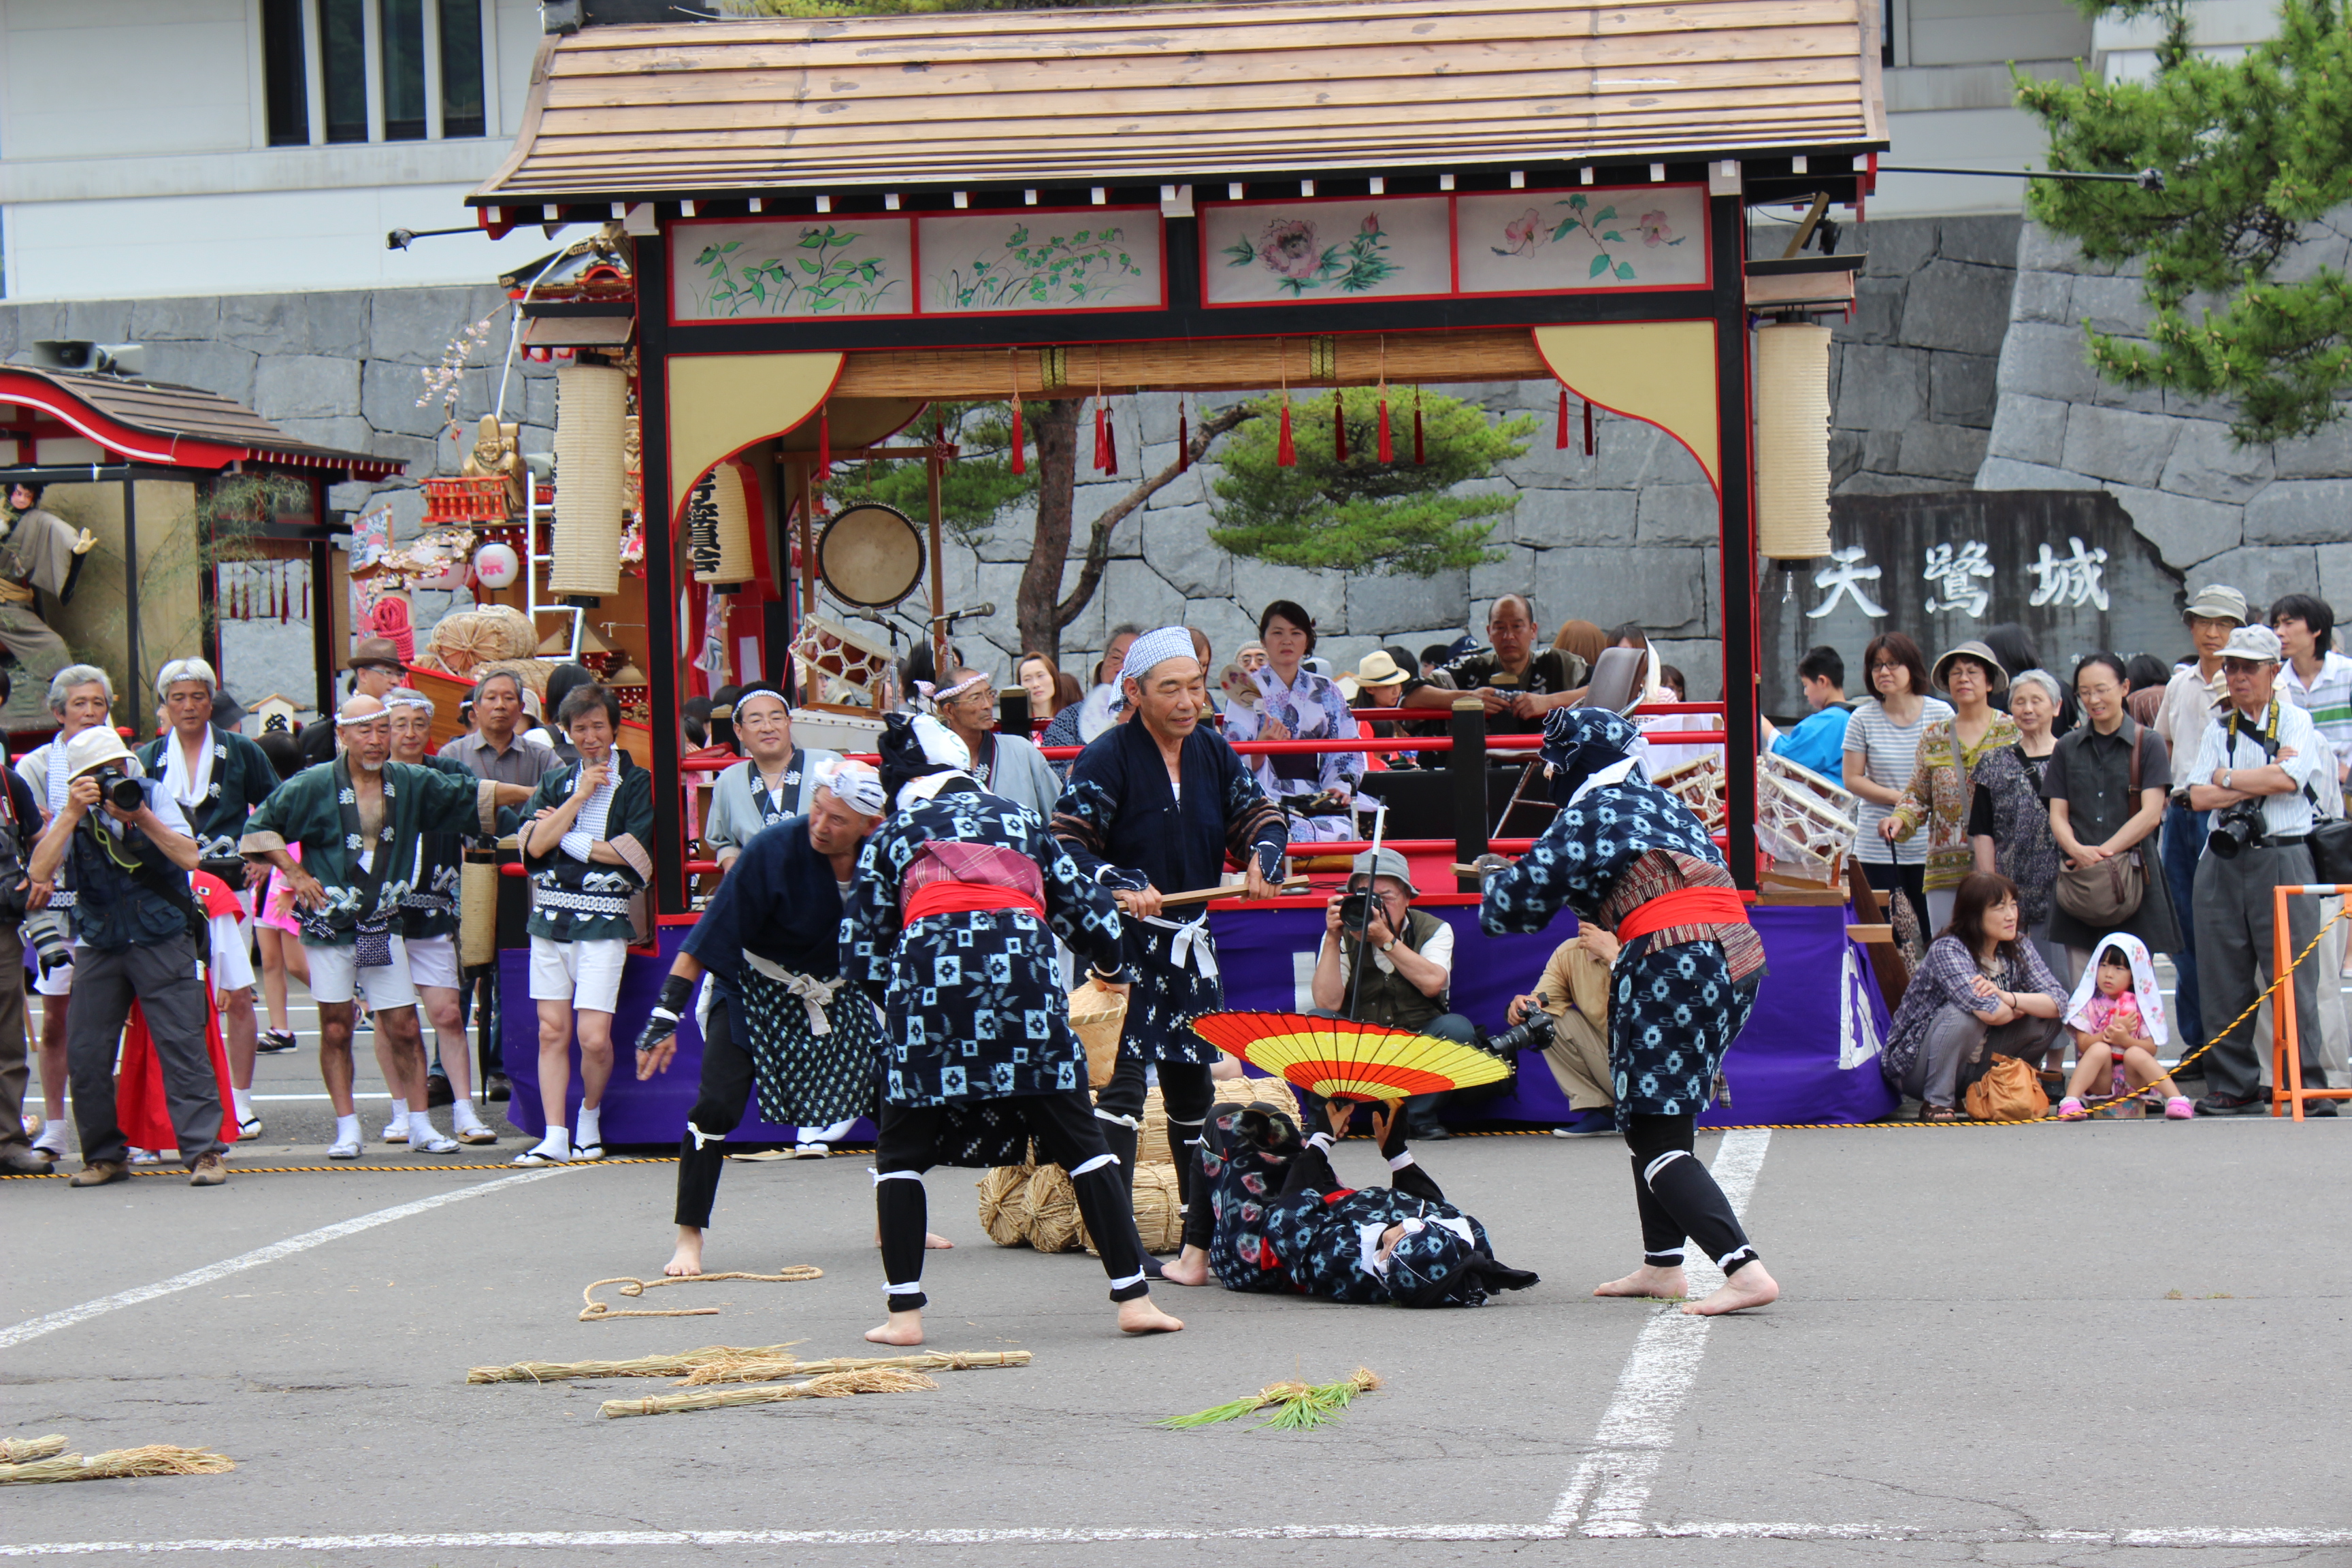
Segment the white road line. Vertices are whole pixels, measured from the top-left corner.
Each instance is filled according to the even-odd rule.
[[[1645,1323],[1622,1369],[1614,1395],[1596,1431],[1593,1449],[1583,1458],[1547,1522],[1563,1528],[1583,1521],[1582,1534],[1598,1536],[1644,1534],[1642,1518],[1664,1451],[1672,1445],[1675,1422],[1696,1380],[1714,1320],[1667,1307],[1657,1310]],[[1770,1140],[1769,1130],[1726,1132],[1710,1168],[1736,1214],[1743,1216]],[[1722,1279],[1712,1264],[1696,1254],[1685,1268],[1693,1297],[1712,1289]]]
[[[1109,1543],[1266,1541],[1527,1542],[1565,1540],[1579,1534],[1574,1525],[1461,1525],[1423,1526],[1303,1525],[1206,1530],[1152,1528],[498,1531],[256,1537],[158,1542],[100,1541],[0,1544],[0,1558],[124,1553],[574,1549],[592,1547],[891,1546],[1075,1545]],[[1734,1521],[1656,1526],[1638,1532],[1656,1539],[1866,1540],[1979,1545],[2017,1543],[2068,1546],[2306,1548],[2352,1545],[2352,1530],[2275,1528],[2239,1529],[2193,1528],[2095,1531],[1976,1531],[1876,1524],[1818,1524]]]
[[[265,1247],[161,1280],[62,1310],[0,1330],[0,1349],[7,1348],[112,1311],[215,1281],[221,1278],[425,1211],[517,1184],[563,1173],[562,1167],[516,1174],[400,1205],[278,1241]]]

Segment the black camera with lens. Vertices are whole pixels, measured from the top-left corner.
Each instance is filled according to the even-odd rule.
[[[1363,889],[1344,894],[1340,908],[1340,924],[1347,934],[1361,939],[1367,931],[1370,917],[1370,893]]]
[[[135,812],[143,803],[145,798],[142,784],[118,765],[110,763],[94,770],[92,775],[98,782],[102,799],[122,813]]]
[[[2223,858],[2234,858],[2242,850],[2260,846],[2265,831],[2260,800],[2240,801],[2215,813],[2210,825],[2208,844],[2213,854]]]
[[[1552,1043],[1555,1019],[1549,1013],[1536,1012],[1522,1023],[1501,1033],[1484,1037],[1483,1048],[1507,1061],[1513,1060],[1520,1050],[1543,1050]]]

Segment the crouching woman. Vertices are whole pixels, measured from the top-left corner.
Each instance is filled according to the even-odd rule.
[[[1973,872],[1957,888],[1951,924],[1934,941],[1897,1008],[1880,1062],[1886,1079],[1899,1093],[1921,1099],[1920,1121],[1962,1121],[1957,1107],[1964,1079],[1975,1077],[1990,1055],[2005,1055],[2037,1063],[2057,1038],[2067,994],[2031,942],[2021,940],[2019,899],[2015,884],[1997,873]]]

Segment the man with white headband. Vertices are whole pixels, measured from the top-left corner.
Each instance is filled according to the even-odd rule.
[[[1033,742],[1023,736],[999,733],[995,728],[996,687],[992,678],[980,670],[959,668],[953,684],[929,694],[934,713],[967,749],[971,760],[972,776],[983,790],[1029,807],[1043,820],[1049,819],[1062,785]]]
[[[840,934],[844,899],[865,840],[887,809],[880,779],[869,765],[835,760],[816,780],[809,811],[759,833],[745,847],[678,952],[658,1000],[636,1042],[636,1076],[641,1082],[667,1070],[677,1050],[676,1033],[698,979],[710,977],[703,1005],[695,1011],[703,1041],[698,1098],[681,1141],[676,1201],[677,1247],[665,1272],[677,1277],[701,1273],[703,1243],[724,1162],[724,1139],[741,1121],[755,1083],[763,1120],[794,1126],[803,1134],[800,1152],[822,1154],[871,1107],[878,1029],[874,1010],[861,994],[842,993]]]
[[[1223,994],[1205,910],[1181,921],[1161,918],[1162,895],[1218,887],[1231,860],[1243,866],[1246,898],[1272,897],[1289,839],[1283,815],[1232,746],[1200,719],[1207,712],[1206,678],[1186,628],[1171,626],[1147,633],[1130,646],[1121,674],[1121,695],[1137,718],[1101,736],[1076,759],[1054,818],[1054,830],[1088,877],[1114,889],[1124,916],[1124,959],[1133,980],[1117,1070],[1095,1109],[1131,1184],[1149,1067],[1156,1066],[1167,1114],[1167,1135],[1183,1200],[1192,1202],[1200,1136],[1212,1100],[1210,1069],[1220,1053],[1190,1030],[1191,1020],[1223,1006]],[[1090,984],[1123,990],[1097,977]]]
[[[766,681],[756,681],[740,688],[728,714],[747,758],[719,773],[715,781],[702,836],[704,849],[724,872],[761,830],[793,816],[809,815],[822,775],[841,760],[833,751],[800,749],[793,743],[789,702],[782,691]]]
[[[321,1027],[320,1067],[337,1121],[329,1159],[357,1160],[363,1142],[354,1100],[352,1043],[355,998],[364,991],[376,1020],[379,1051],[392,1094],[408,1101],[408,1147],[412,1152],[447,1153],[459,1145],[433,1128],[426,1110],[426,1069],[401,924],[403,899],[412,890],[419,835],[433,831],[494,833],[498,807],[528,798],[523,787],[448,774],[391,760],[391,714],[377,697],[354,696],[333,717],[341,750],[332,760],[306,769],[283,784],[250,817],[238,847],[245,858],[274,865],[292,893]],[[302,849],[299,863],[287,849],[298,842]]]

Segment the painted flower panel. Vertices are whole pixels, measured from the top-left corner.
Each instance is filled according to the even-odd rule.
[[[1278,204],[1205,204],[1201,219],[1206,239],[1204,282],[1207,300],[1212,305],[1320,300],[1442,294],[1451,291],[1447,200],[1442,197],[1314,200]]]
[[[1665,287],[1704,287],[1707,278],[1706,195],[1703,187],[1658,185],[1559,191],[1515,191],[1460,196],[1456,203],[1456,237],[1459,286],[1463,293],[1580,291]]]

